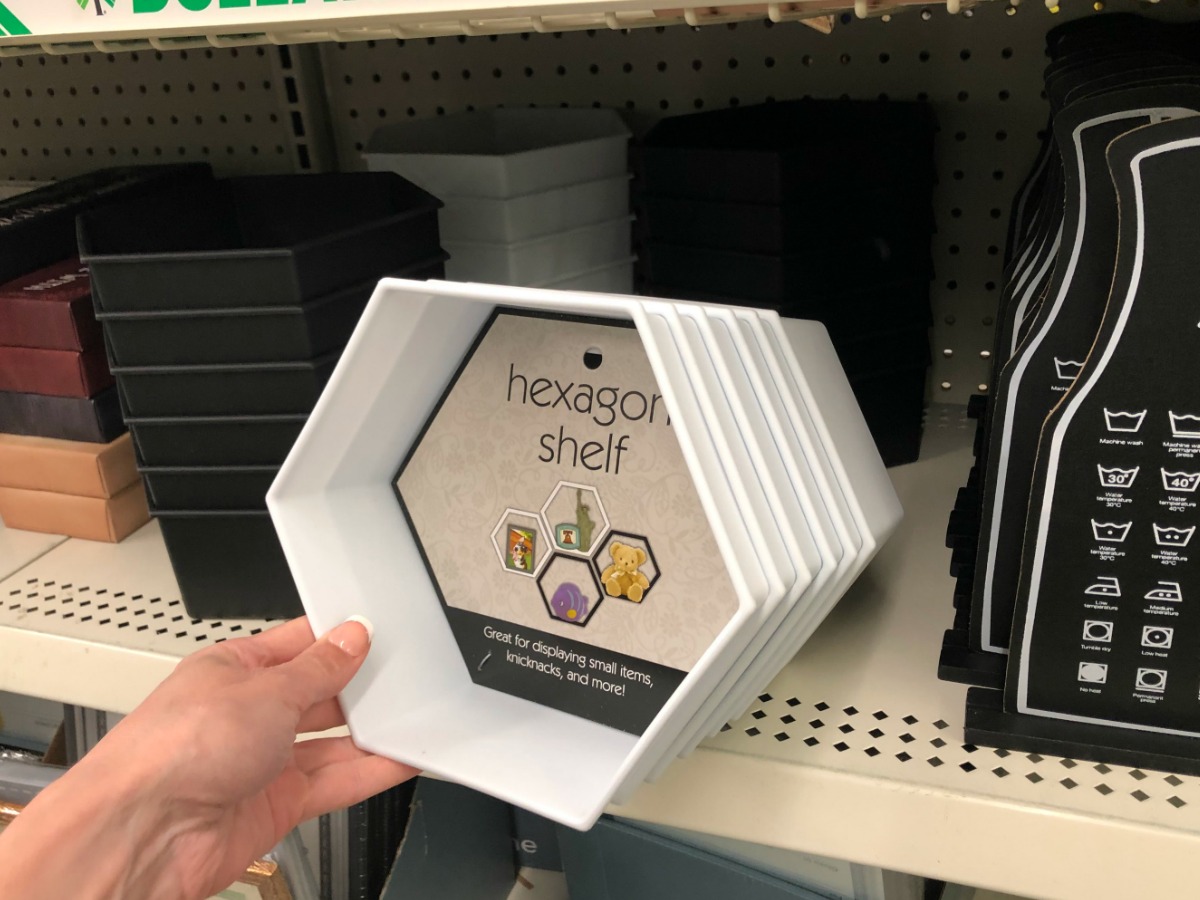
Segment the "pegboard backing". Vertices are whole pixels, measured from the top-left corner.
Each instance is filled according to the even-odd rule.
[[[106,53],[98,51],[76,55],[47,55],[0,59],[0,180],[46,180],[66,177],[107,166],[192,161],[209,161],[221,175],[293,171],[297,166],[278,47]]]
[[[934,306],[932,398],[960,403],[986,386],[995,310],[1002,278],[1003,241],[1011,199],[1033,158],[1047,114],[1040,89],[1045,29],[1073,15],[1092,14],[1090,5],[1078,4],[1057,17],[1035,2],[1013,8],[994,2],[952,16],[941,6],[865,21],[844,14],[830,37],[794,22],[745,21],[714,25],[424,38],[320,45],[319,55],[297,47],[194,48],[0,59],[0,179],[58,178],[105,165],[207,159],[224,175],[334,167],[326,138],[335,146],[337,166],[359,169],[361,149],[376,126],[408,118],[501,105],[596,105],[620,108],[640,133],[657,117],[700,109],[806,96],[929,100],[938,116]],[[1193,17],[1193,6],[1182,3],[1155,6],[1155,15]],[[1145,7],[1125,2],[1107,7],[1145,12]]]
[[[883,19],[857,20],[845,15],[831,37],[795,23],[775,24],[765,20],[699,28],[671,28],[373,42],[324,45],[322,52],[339,159],[345,169],[360,166],[359,155],[372,130],[384,123],[499,105],[611,106],[623,110],[637,132],[658,117],[720,107],[807,96],[928,100],[935,108],[940,127],[937,146],[939,181],[935,196],[938,232],[934,242],[934,399],[963,402],[986,382],[994,313],[998,300],[1007,217],[1012,198],[1034,157],[1046,118],[1041,82],[1045,30],[1063,19],[1032,3],[1011,13],[997,2],[954,17],[938,6]]]

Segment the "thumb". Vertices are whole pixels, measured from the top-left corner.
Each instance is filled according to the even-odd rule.
[[[373,629],[369,621],[363,617],[353,616],[316,641],[301,654],[274,669],[282,684],[282,694],[299,715],[318,703],[334,696],[344,689],[360,668],[365,659],[370,646]]]

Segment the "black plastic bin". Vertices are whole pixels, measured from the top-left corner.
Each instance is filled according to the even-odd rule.
[[[159,510],[191,510],[195,511],[226,510],[266,510],[266,495],[279,470],[279,465],[269,466],[246,466],[142,467],[141,472],[145,482],[151,506]]]
[[[929,278],[921,277],[886,282],[859,290],[836,294],[817,304],[811,304],[789,298],[776,306],[782,316],[817,319],[826,325],[835,343],[867,334],[892,329],[927,328],[933,325]]]
[[[933,116],[926,104],[892,102],[799,100],[725,109],[664,119],[651,129],[642,143],[631,150],[638,187],[659,195],[770,204],[819,197],[836,201],[847,185],[888,187],[901,178],[909,184],[931,187],[934,181]]]
[[[646,279],[657,285],[668,285],[752,301],[754,305],[780,306],[786,303],[814,303],[895,281],[928,279],[932,270],[928,235],[910,233],[884,237],[857,237],[811,245],[788,255],[765,255],[652,243],[640,248]]]
[[[646,195],[635,197],[636,227],[647,241],[761,254],[781,254],[811,241],[827,244],[831,235],[844,237],[902,232],[920,232],[930,237],[933,232],[933,214],[929,188],[914,191],[911,185],[859,192],[848,189],[839,202],[775,204],[725,202]]]
[[[153,514],[158,520],[185,606],[192,617],[201,619],[290,618],[303,614],[301,602],[269,514],[255,511],[239,512],[168,511],[154,510]]]
[[[884,463],[890,467],[916,461],[919,455],[923,429],[924,406],[928,370],[926,366],[915,366],[902,369],[877,371],[851,377],[851,386]]]
[[[774,309],[782,316],[820,321],[827,327],[835,343],[844,338],[853,339],[869,331],[876,332],[891,328],[929,327],[932,323],[929,280],[922,278],[887,283],[855,292],[803,299],[787,298],[780,301],[757,302],[715,294],[696,289],[648,283],[640,283],[638,291],[643,295],[731,305]]]
[[[928,328],[923,325],[913,327],[841,337],[833,337],[834,346],[844,370],[852,376],[882,370],[906,370],[916,367],[928,367],[932,361]]]
[[[311,359],[345,345],[379,280],[375,279],[301,305],[277,307],[253,307],[228,309],[101,313],[112,364],[118,366],[141,366],[278,362]],[[398,277],[422,279],[443,277],[442,257],[424,261],[414,270],[394,274]]]
[[[295,362],[228,365],[113,367],[126,417],[241,416],[280,414],[307,414],[311,411],[330,376],[340,355],[340,349],[316,360]]]
[[[231,417],[157,418],[128,419],[127,424],[132,432],[141,465],[151,467],[282,465],[307,419],[306,414]]]
[[[442,202],[393,173],[342,173],[298,176],[265,176],[227,179],[199,188],[185,188],[81,216],[78,227],[80,255],[90,268],[94,302],[100,312],[291,306],[371,280],[440,254],[437,214]]]
[[[0,392],[0,433],[4,433],[94,443],[110,443],[126,431],[116,388],[110,387],[90,399],[61,397],[15,392]]]
[[[0,202],[0,285],[23,275],[76,256],[76,217],[86,210],[169,189],[173,186],[186,183],[211,184],[212,172],[206,163],[109,168],[52,183]]]

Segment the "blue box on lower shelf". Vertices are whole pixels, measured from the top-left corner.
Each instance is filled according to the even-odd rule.
[[[827,900],[832,896],[846,896],[839,893],[819,893],[729,858],[629,823],[604,817],[587,834],[563,828],[558,833],[564,868],[572,900],[659,900],[666,897],[686,897],[690,900]]]

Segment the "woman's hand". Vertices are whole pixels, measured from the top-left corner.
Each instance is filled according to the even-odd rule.
[[[224,889],[300,822],[361,801],[417,774],[412,768],[357,749],[348,736],[296,743],[297,734],[323,731],[346,723],[335,698],[359,669],[370,646],[370,630],[352,619],[316,641],[304,618],[249,638],[227,641],[186,658],[146,701],[114,729],[82,761],[34,801],[0,840],[0,895],[26,898],[59,897],[55,891],[37,888],[50,872],[69,873],[73,897],[202,900]]]

